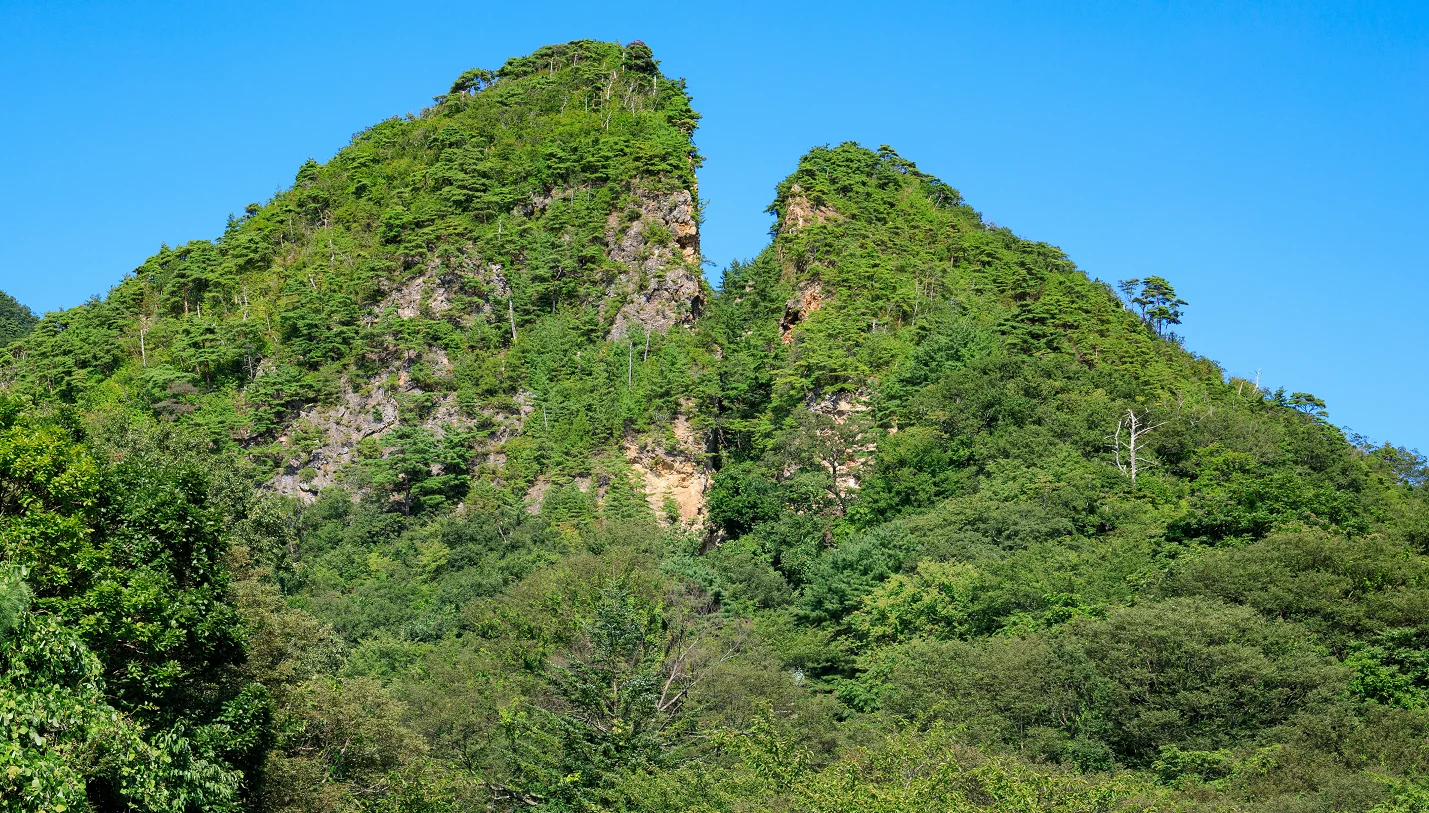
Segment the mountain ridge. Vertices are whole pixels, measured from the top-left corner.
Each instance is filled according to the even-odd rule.
[[[0,794],[46,810],[903,810],[941,799],[950,810],[1410,811],[1424,800],[1429,709],[1429,465],[1412,451],[1347,440],[1312,394],[1264,391],[1184,349],[1171,331],[1185,303],[1156,275],[1115,290],[1088,277],[1061,250],[988,223],[956,190],[888,147],[816,146],[775,189],[769,246],[710,286],[700,273],[697,121],[684,81],[664,77],[649,47],[578,40],[463,74],[421,114],[374,124],[327,163],[305,162],[290,188],[233,220],[221,238],[164,248],[102,298],[47,317],[0,353],[0,685],[14,707],[0,705]]]

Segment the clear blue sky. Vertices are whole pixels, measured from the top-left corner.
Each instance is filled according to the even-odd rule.
[[[1370,436],[1429,450],[1429,365],[1424,314],[1429,284],[1429,3],[1083,3],[799,4],[453,3],[45,3],[0,1],[0,98],[7,120],[0,132],[0,286],[39,311],[71,306],[107,289],[160,245],[220,234],[226,216],[288,184],[305,157],[326,160],[359,130],[387,116],[418,110],[468,66],[492,67],[546,43],[585,37],[649,43],[668,74],[687,77],[703,121],[701,192],[709,201],[703,248],[717,267],[756,254],[765,242],[773,186],[810,146],[847,140],[889,145],[959,189],[988,218],[1023,235],[1058,245],[1095,278],[1166,275],[1191,304],[1184,328],[1188,347],[1222,363],[1229,372],[1325,397],[1333,420]]]

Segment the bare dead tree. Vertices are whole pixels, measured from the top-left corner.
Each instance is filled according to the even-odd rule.
[[[725,663],[741,654],[749,642],[750,630],[747,621],[727,621],[719,611],[719,603],[698,588],[676,587],[666,595],[665,608],[667,624],[664,635],[663,650],[660,656],[661,684],[654,706],[661,719],[658,727],[663,728],[673,722],[675,713],[693,689]]]
[[[1118,421],[1117,427],[1111,438],[1116,465],[1123,473],[1128,474],[1134,486],[1140,467],[1155,465],[1155,461],[1145,458],[1139,448],[1143,437],[1150,432],[1162,426],[1165,422],[1152,425],[1146,423],[1147,414],[1138,416],[1135,410],[1129,408],[1125,416]],[[1124,451],[1127,459],[1122,459]]]
[[[147,369],[147,354],[146,339],[147,333],[153,324],[146,313],[140,317],[139,326],[139,335],[141,354],[141,367]]]
[[[703,628],[691,635],[683,629],[668,642],[665,657],[665,669],[667,673],[655,705],[661,715],[670,715],[701,680],[718,667],[739,654],[746,643],[747,630],[741,625],[732,640],[726,641],[724,646],[701,652],[709,628]],[[662,727],[670,721],[667,716]]]

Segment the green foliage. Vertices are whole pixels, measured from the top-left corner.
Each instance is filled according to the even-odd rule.
[[[16,810],[79,810],[109,805],[177,813],[194,809],[228,811],[237,810],[242,775],[225,765],[223,748],[213,748],[228,731],[220,725],[190,729],[181,725],[166,729],[148,729],[106,703],[101,663],[58,618],[33,612],[23,613],[0,647],[0,787],[0,798]],[[4,589],[13,590],[18,573],[11,571]]]
[[[423,427],[402,426],[383,436],[366,451],[369,455],[362,473],[373,489],[406,514],[440,509],[459,500],[467,491],[470,453],[468,440],[461,433],[450,428],[439,438]]]
[[[1183,750],[1174,745],[1165,745],[1160,748],[1157,758],[1152,765],[1152,769],[1160,779],[1166,782],[1198,782],[1222,779],[1234,771],[1234,761],[1229,752],[1223,750],[1211,751],[1192,751]]]
[[[748,731],[730,740],[741,761],[730,767],[701,765],[644,780],[633,788],[642,802],[638,809],[675,809],[701,811],[760,809],[803,811],[904,811],[933,805],[939,810],[972,813],[976,811],[1145,811],[1175,809],[1165,793],[1132,775],[1078,775],[999,756],[991,757],[963,745],[951,730],[939,727],[930,732],[898,731],[851,749],[829,766],[812,765],[811,754],[764,718]]]
[[[153,426],[110,424],[95,431],[104,441],[87,440],[83,430],[62,420],[18,414],[9,403],[0,413],[0,557],[12,568],[0,582],[0,699],[0,748],[5,749],[4,795],[19,794],[30,809],[60,809],[115,804],[170,811],[236,809],[244,788],[244,769],[262,759],[269,704],[260,686],[244,686],[228,670],[241,659],[239,621],[225,598],[227,540],[218,531],[244,507],[216,495],[210,466],[179,438]]]
[[[13,574],[0,583],[0,640],[8,638],[18,625],[22,617],[29,607],[32,594],[18,574]]]
[[[1059,250],[988,223],[951,188],[887,147],[816,147],[776,189],[769,248],[726,269],[718,291],[699,282],[694,113],[683,81],[664,77],[650,48],[579,40],[461,74],[429,109],[367,128],[329,162],[305,161],[289,189],[231,219],[222,237],[162,248],[106,296],[11,330],[28,311],[0,298],[0,801],[19,810],[517,810],[1394,811],[1422,808],[1429,723],[1429,469],[1418,452],[1344,436],[1311,393],[1265,392],[1185,350],[1172,331],[1186,305],[1162,276],[1124,281],[1121,292],[1088,278]],[[1138,415],[1137,477],[1129,477],[1126,415]]]
[[[6,560],[27,568],[35,608],[58,615],[75,625],[88,646],[105,662],[110,686],[122,708],[179,709],[210,693],[221,669],[242,659],[237,617],[224,599],[226,540],[221,532],[228,508],[211,499],[207,465],[182,438],[155,427],[112,425],[104,428],[103,456],[96,455],[60,423],[26,416],[0,428],[0,547]]]
[[[919,638],[957,638],[972,634],[974,627],[971,617],[976,593],[986,577],[974,567],[966,564],[927,560],[919,563],[916,574],[892,576],[863,598],[863,606],[851,619],[853,628],[873,642],[888,642]]]
[[[1149,767],[1162,744],[1209,751],[1243,741],[1285,722],[1306,704],[1324,703],[1345,686],[1343,674],[1324,653],[1302,643],[1303,632],[1288,624],[1268,623],[1252,610],[1224,605],[1176,600],[1167,603],[1121,609],[1100,620],[1081,619],[1054,633],[976,645],[916,643],[889,654],[887,706],[890,711],[916,717],[966,721],[974,736],[985,741],[1008,741],[1033,755],[1098,766],[1097,752],[1128,766]]]
[[[812,571],[803,593],[802,610],[812,619],[818,621],[836,621],[857,608],[862,599],[882,581],[912,564],[917,552],[916,542],[899,526],[883,526],[862,534],[844,543],[819,560]]]
[[[1420,630],[1402,627],[1383,631],[1371,638],[1369,642],[1356,642],[1343,662],[1355,672],[1350,684],[1351,694],[1390,705],[1412,708],[1429,707],[1429,649]]]
[[[0,291],[0,349],[28,335],[39,320],[30,309],[2,291]]]
[[[778,491],[778,486],[752,463],[739,463],[722,468],[714,477],[708,498],[709,522],[732,537],[742,536],[760,523],[777,519],[782,503]]]
[[[600,593],[592,616],[576,648],[577,657],[551,671],[548,677],[557,713],[537,708],[510,712],[502,724],[513,745],[513,779],[529,793],[561,807],[577,810],[602,810],[615,800],[608,783],[614,775],[658,769],[664,761],[664,720],[667,698],[662,692],[663,675],[660,668],[662,626],[658,608],[613,584]]]
[[[723,349],[711,433],[724,463],[710,489],[711,523],[723,534],[712,580],[730,605],[822,630],[836,654],[786,656],[813,691],[831,693],[853,714],[957,725],[961,741],[1090,772],[1129,767],[1145,778],[1234,807],[1251,798],[1318,810],[1366,809],[1391,797],[1348,748],[1327,757],[1323,742],[1342,715],[1389,715],[1397,772],[1410,771],[1423,676],[1418,567],[1414,454],[1390,449],[1377,458],[1354,448],[1326,422],[1319,398],[1262,392],[1181,350],[1171,330],[1185,305],[1162,277],[1134,281],[1126,288],[1132,312],[1106,286],[1088,280],[1058,252],[986,224],[958,196],[886,147],[874,152],[848,144],[812,151],[776,192],[773,246],[753,261],[729,268],[707,328]],[[1107,441],[1129,408],[1155,428],[1142,437],[1135,486],[1116,464]],[[1311,764],[1339,788],[1308,791],[1288,774]]]
[[[1164,277],[1150,276],[1144,279],[1130,279],[1119,281],[1118,288],[1130,305],[1136,309],[1144,322],[1154,330],[1157,335],[1174,339],[1174,333],[1169,332],[1169,326],[1180,324],[1180,318],[1183,314],[1182,307],[1189,304],[1177,297],[1173,286]]]
[[[608,445],[626,420],[643,426],[690,394],[691,347],[655,335],[641,359],[639,382],[614,349],[601,347],[621,308],[641,287],[628,278],[635,272],[699,276],[686,262],[667,223],[642,209],[642,199],[692,189],[699,158],[689,137],[696,121],[682,83],[661,77],[648,48],[582,41],[544,48],[493,73],[473,68],[420,116],[390,120],[367,129],[328,163],[305,162],[289,190],[235,218],[219,239],[162,248],[103,299],[53,315],[9,354],[10,375],[21,391],[69,402],[148,397],[157,371],[197,387],[206,404],[177,414],[167,402],[155,406],[166,417],[208,422],[217,443],[276,441],[275,456],[286,452],[282,429],[302,406],[336,398],[373,376],[400,375],[402,388],[430,395],[463,388],[464,418],[478,422],[501,410],[490,402],[533,390],[549,409],[574,392],[586,396],[572,410],[601,406],[596,435],[556,454],[584,459],[594,445]],[[618,245],[606,232],[611,218],[640,221],[638,244]],[[699,304],[682,303],[691,317]]]

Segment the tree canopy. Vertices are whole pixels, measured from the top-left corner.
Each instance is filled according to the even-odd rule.
[[[665,77],[650,47],[577,40],[462,74],[421,113],[374,124],[328,162],[305,161],[288,189],[232,218],[221,237],[162,247],[103,297],[26,323],[0,351],[0,805],[10,810],[371,811],[1240,811],[1408,813],[1429,805],[1429,463],[1415,451],[1344,434],[1320,397],[1230,377],[1173,333],[1187,305],[1159,275],[1108,285],[1090,278],[1059,249],[1001,229],[891,146],[816,146],[774,190],[770,244],[710,286],[700,277],[697,115],[682,80]]]
[[[4,292],[0,290],[0,349],[27,335],[39,320],[30,309]]]

